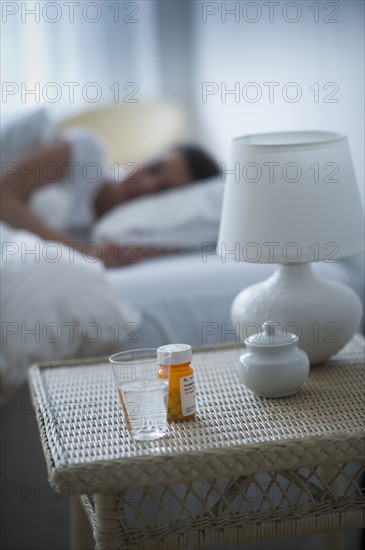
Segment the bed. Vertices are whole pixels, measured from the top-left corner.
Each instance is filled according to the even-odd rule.
[[[30,250],[41,241],[26,232],[14,232],[10,227],[2,226],[2,236],[8,261],[2,263],[3,283],[3,327],[6,331],[7,341],[3,343],[1,372],[3,396],[2,462],[5,492],[2,500],[4,525],[3,539],[6,547],[41,550],[51,547],[55,550],[67,548],[67,500],[59,497],[48,489],[44,462],[26,385],[27,368],[35,361],[107,354],[118,350],[161,345],[174,342],[184,342],[196,346],[239,340],[230,319],[230,306],[235,295],[245,287],[266,278],[275,270],[273,265],[242,264],[223,260],[202,246],[202,242],[214,243],[214,233],[199,234],[189,252],[159,257],[124,267],[106,270],[100,264],[88,263],[79,258],[74,262],[64,261],[52,262],[32,256],[25,262],[21,252],[25,242]],[[322,275],[348,284],[363,298],[363,258],[359,256],[334,263],[315,264],[314,269]],[[30,334],[24,341],[21,326],[25,319],[33,326],[48,327],[40,342]],[[175,125],[163,139],[163,144],[172,143],[183,133]],[[59,339],[57,326],[70,328],[70,323],[78,324],[71,340],[69,331],[63,330]],[[98,338],[92,334],[85,338],[84,326],[101,331]],[[217,214],[211,218],[207,217],[217,230]],[[38,143],[49,138],[49,133],[42,132]],[[200,219],[206,215],[199,211],[194,214]],[[152,152],[150,145],[144,144],[145,151]],[[183,124],[181,118],[176,117],[177,125]],[[215,186],[213,201],[218,197]],[[67,253],[61,246],[61,256]],[[60,281],[55,292],[55,281]],[[99,231],[108,231],[104,225]],[[104,120],[99,113],[98,120]]]

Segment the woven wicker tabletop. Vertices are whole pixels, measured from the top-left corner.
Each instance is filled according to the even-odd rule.
[[[71,482],[76,493],[88,492],[91,483],[96,481],[103,490],[111,489],[117,480],[121,489],[135,483],[152,486],[165,482],[189,481],[242,473],[242,468],[247,473],[292,468],[364,458],[365,397],[364,341],[360,335],[356,337],[336,356],[325,364],[311,368],[310,376],[296,395],[281,399],[267,399],[256,397],[239,382],[235,366],[243,348],[238,346],[224,346],[195,352],[193,362],[196,377],[197,397],[197,416],[195,420],[181,423],[170,423],[167,436],[161,439],[145,442],[133,440],[127,428],[115,388],[111,369],[106,359],[57,362],[32,366],[29,378],[31,391],[49,472],[49,480],[63,493]]]

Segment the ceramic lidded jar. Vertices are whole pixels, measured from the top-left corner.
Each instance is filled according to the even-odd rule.
[[[283,397],[296,393],[309,375],[309,362],[307,354],[298,347],[299,336],[287,333],[283,335],[282,331],[274,325],[278,324],[267,320],[262,326],[262,332],[244,340],[247,350],[240,358],[238,366],[238,372],[240,379],[246,387],[261,397]]]

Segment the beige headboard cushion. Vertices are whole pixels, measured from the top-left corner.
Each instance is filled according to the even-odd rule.
[[[153,103],[107,104],[101,107],[95,108],[68,119],[63,120],[59,125],[60,129],[65,129],[77,126],[87,127],[94,131],[103,139],[106,146],[108,159],[110,163],[140,162],[170,146],[185,140],[187,136],[188,128],[187,119],[181,108],[174,104],[166,102],[155,102]]]

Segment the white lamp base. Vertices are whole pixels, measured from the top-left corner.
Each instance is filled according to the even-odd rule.
[[[359,326],[362,314],[362,307],[360,299],[352,289],[340,283],[319,277],[313,272],[311,264],[288,264],[279,266],[275,273],[265,281],[248,287],[238,294],[232,305],[231,314],[232,320],[237,331],[242,339],[256,333],[260,334],[260,328],[264,322],[268,320],[278,323],[277,327],[282,330],[284,334],[295,333],[300,337],[299,346],[307,353],[311,365],[323,362],[338,351],[352,338]]]

